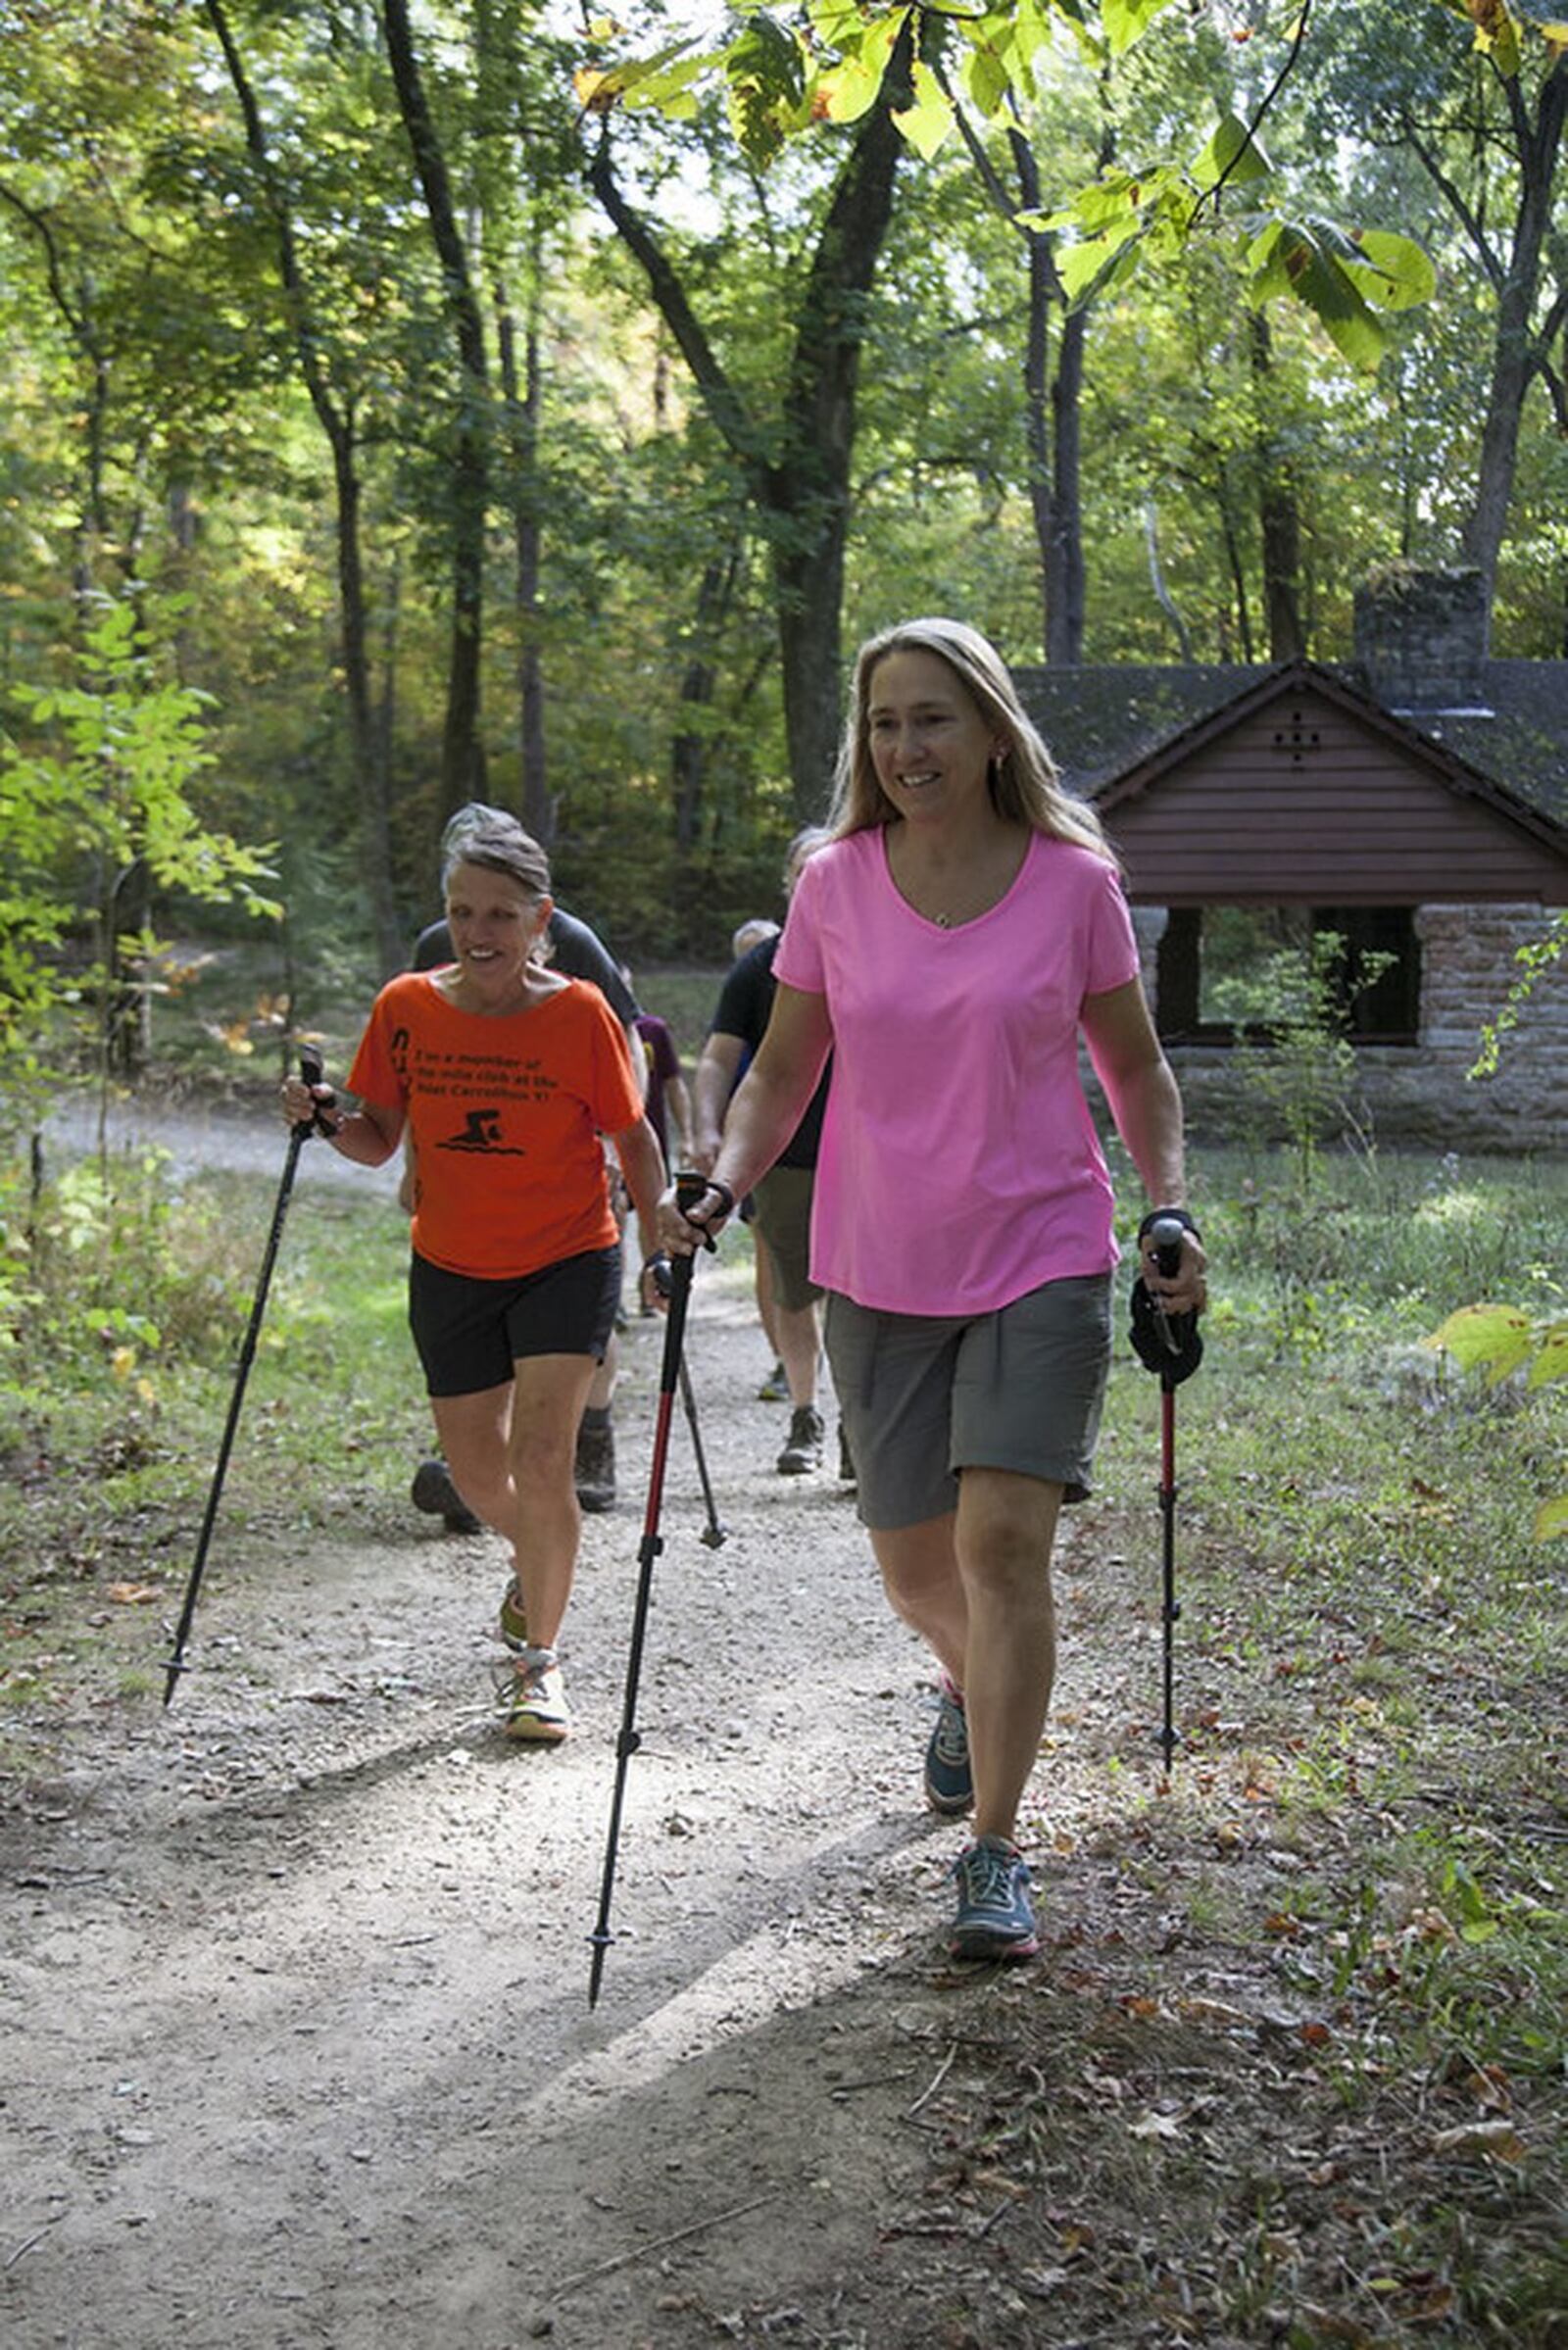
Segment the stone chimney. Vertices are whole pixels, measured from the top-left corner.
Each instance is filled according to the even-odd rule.
[[[1397,714],[1427,716],[1486,710],[1485,673],[1487,647],[1486,606],[1481,571],[1474,567],[1445,569],[1392,564],[1354,592],[1354,655],[1375,697]]]

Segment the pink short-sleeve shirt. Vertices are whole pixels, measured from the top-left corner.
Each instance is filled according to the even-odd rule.
[[[818,1284],[878,1311],[961,1316],[994,1310],[1051,1279],[1107,1271],[1117,1260],[1109,1175],[1079,1074],[1079,1017],[1085,998],[1128,984],[1140,967],[1129,912],[1115,868],[1093,852],[1035,833],[1010,890],[979,919],[946,930],[917,913],[899,893],[888,867],[884,827],[850,834],[809,858],[799,879],[773,969],[779,982],[827,998],[835,1060],[813,1193],[811,1275]]]

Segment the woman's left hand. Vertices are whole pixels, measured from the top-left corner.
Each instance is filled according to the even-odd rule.
[[[1140,1242],[1139,1269],[1148,1290],[1167,1312],[1177,1314],[1201,1312],[1207,1300],[1205,1252],[1197,1231],[1185,1226],[1181,1232],[1180,1258],[1174,1275],[1160,1271],[1152,1231],[1146,1227]]]
[[[639,1277],[638,1286],[639,1302],[646,1310],[667,1313],[671,1287],[671,1270],[668,1256],[662,1250],[644,1261]]]

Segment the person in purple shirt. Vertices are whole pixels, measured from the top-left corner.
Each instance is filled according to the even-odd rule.
[[[892,1605],[931,1647],[941,1672],[937,1723],[925,1748],[925,1796],[939,1812],[974,1814],[973,1835],[954,1863],[958,1904],[949,1945],[961,1958],[1027,1958],[1038,1946],[1029,1866],[1016,1840],[1019,1810],[1046,1722],[1056,1658],[1051,1564],[1061,1504],[1087,1494],[1110,1349],[1113,1200],[1106,1163],[1078,1070],[1081,1039],[1152,1205],[1139,1234],[1142,1279],[1177,1314],[1202,1306],[1204,1253],[1187,1207],[1180,1097],[1150,1018],[1118,865],[1092,808],[1068,797],[997,652],[966,624],[936,617],[906,623],[870,640],[858,655],[828,842],[803,867],[774,963],[776,998],[766,1036],[731,1105],[707,1195],[683,1215],[668,1191],[660,1209],[663,1244],[684,1250],[716,1229],[792,1135],[831,1051],[834,1067],[812,1191],[811,1279],[827,1293],[826,1346],[858,1478],[858,1504]],[[1178,1272],[1163,1275],[1146,1239],[1157,1211],[1184,1227]]]

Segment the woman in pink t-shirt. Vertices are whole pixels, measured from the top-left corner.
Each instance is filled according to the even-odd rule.
[[[791,1134],[830,1050],[835,1063],[814,1192],[811,1278],[828,1293],[826,1343],[858,1478],[858,1501],[893,1606],[927,1640],[942,1669],[937,1722],[925,1751],[926,1799],[944,1813],[974,1811],[974,1836],[956,1861],[958,1906],[951,1946],[961,1957],[1027,1957],[1038,1947],[1027,1865],[1015,1841],[1018,1809],[1046,1721],[1055,1662],[1051,1560],[1061,1503],[1086,1494],[1110,1349],[1109,1282],[1117,1258],[1108,1172],[1078,1073],[1082,1039],[1152,1204],[1140,1236],[1143,1278],[1175,1313],[1202,1305],[1204,1252],[1186,1210],[1180,1097],[1150,1018],[1117,867],[1093,809],[1068,798],[995,649],[961,622],[924,618],[885,632],[860,650],[828,844],[803,870],[774,965],[778,989],[768,1033],[731,1106],[707,1195],[684,1221],[667,1192],[660,1215],[668,1246],[691,1248],[690,1222],[715,1231]],[[1155,1211],[1176,1212],[1186,1227],[1178,1274],[1162,1276],[1143,1241]]]

